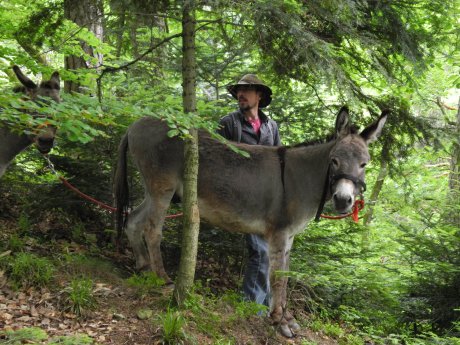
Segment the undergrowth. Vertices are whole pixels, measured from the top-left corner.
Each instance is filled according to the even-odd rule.
[[[23,287],[23,288],[32,287],[43,287],[48,285],[52,281],[55,270],[53,263],[48,258],[42,258],[30,253],[20,253],[10,261],[10,270],[9,275],[13,283],[16,288]]]
[[[126,281],[127,285],[134,288],[138,297],[142,298],[149,294],[156,293],[157,289],[165,284],[164,279],[160,278],[153,272],[144,272],[140,274],[135,274],[130,277]]]
[[[49,338],[48,334],[42,329],[35,327],[27,327],[17,330],[12,330],[0,331],[0,336],[1,344],[6,345],[34,344],[61,345],[98,345],[93,339],[86,335],[81,334],[66,336],[61,336]]]
[[[66,296],[65,300],[66,308],[78,316],[82,316],[86,315],[88,311],[93,310],[97,304],[96,300],[93,295],[93,281],[89,279],[83,278],[76,278],[71,281],[69,285],[64,291]]]

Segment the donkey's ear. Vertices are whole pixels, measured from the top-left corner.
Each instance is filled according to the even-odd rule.
[[[389,112],[390,111],[387,110],[383,111],[379,119],[375,122],[363,130],[360,134],[361,136],[366,142],[368,144],[376,140],[380,135],[382,131],[382,129],[386,121]]]
[[[33,81],[23,74],[19,67],[15,65],[14,64],[13,69],[19,81],[28,89],[34,89],[38,87]]]
[[[335,126],[336,134],[338,137],[345,134],[348,134],[349,124],[349,117],[348,119],[349,112],[348,107],[344,106],[340,109],[340,110],[337,116]]]
[[[58,84],[57,85],[61,84],[60,83],[60,77],[59,72],[55,71],[51,76],[50,81],[52,81]]]

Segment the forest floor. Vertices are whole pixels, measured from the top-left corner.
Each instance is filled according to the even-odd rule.
[[[16,287],[10,278],[7,265],[0,265],[0,343],[11,344],[133,344],[143,345],[152,344],[315,344],[321,345],[338,344],[337,340],[319,331],[313,331],[307,327],[310,316],[303,309],[293,310],[302,328],[294,339],[285,339],[277,333],[267,317],[250,314],[242,301],[238,302],[227,293],[222,295],[211,293],[205,289],[196,293],[186,309],[179,311],[171,311],[170,304],[172,288],[163,286],[143,292],[126,283],[127,277],[132,276],[132,261],[128,250],[123,256],[108,250],[102,250],[64,240],[38,241],[27,236],[22,241],[22,251],[52,260],[56,268],[52,282],[43,287]],[[69,293],[72,279],[85,277],[91,280],[93,302],[90,307],[81,309],[81,316],[69,307]],[[16,222],[0,219],[0,243],[9,243],[17,230]],[[180,331],[167,338],[168,317],[183,320]],[[9,260],[16,254],[7,247],[0,250],[0,260]],[[225,290],[225,278],[216,276],[208,276],[206,281],[219,280],[221,291]],[[201,263],[201,267],[213,266],[211,259],[209,263]],[[74,260],[69,258],[87,258]]]

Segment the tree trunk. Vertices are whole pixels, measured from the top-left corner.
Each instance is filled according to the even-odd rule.
[[[125,4],[122,4],[121,8],[121,12],[117,15],[119,16],[117,28],[118,31],[116,37],[117,37],[116,42],[116,51],[115,55],[118,59],[121,56],[123,44],[123,39],[124,27],[126,23],[126,11]]]
[[[449,179],[449,194],[450,202],[453,207],[452,208],[449,216],[449,220],[452,224],[456,224],[460,226],[460,210],[458,206],[460,203],[460,97],[459,100],[457,112],[456,128],[454,137],[454,141],[452,150],[450,170]]]
[[[185,157],[183,206],[184,210],[183,233],[180,263],[174,291],[174,299],[176,304],[180,306],[182,305],[193,285],[195,272],[198,243],[199,227],[199,213],[197,199],[198,165],[198,136],[196,128],[190,130],[191,137],[186,140],[184,153]],[[182,71],[183,79],[183,102],[184,112],[189,113],[196,111],[196,72],[195,49],[195,20],[193,12],[193,1],[185,1],[183,5],[183,11],[182,24],[183,34],[182,38],[183,46]]]
[[[86,28],[95,34],[94,35],[102,41],[103,37],[103,28],[102,24],[103,12],[103,0],[82,0],[76,1],[68,0],[64,0],[64,12],[65,18],[72,21],[81,27]],[[97,59],[97,63],[95,64],[85,60],[83,56],[75,56],[73,55],[65,57],[65,68],[68,70],[72,70],[76,71],[80,69],[97,68],[102,64],[102,55],[94,52],[92,47],[83,42],[82,41],[81,46],[85,53]],[[64,85],[65,92],[81,92],[81,84],[77,81],[65,80]]]
[[[372,220],[373,216],[373,211],[374,207],[377,202],[384,183],[385,178],[388,174],[388,164],[385,160],[381,160],[379,173],[376,181],[374,185],[369,199],[366,204],[367,208],[367,211],[363,219],[363,223],[366,228],[362,235],[362,241],[361,248],[363,251],[367,249],[369,243],[370,231],[369,226]],[[387,150],[385,144],[382,150],[382,155]]]

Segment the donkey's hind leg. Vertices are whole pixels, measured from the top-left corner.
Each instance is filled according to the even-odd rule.
[[[162,230],[166,214],[171,200],[174,193],[172,190],[167,192],[151,197],[151,207],[147,217],[147,225],[144,229],[144,238],[148,251],[150,265],[152,269],[159,277],[164,279],[168,283],[172,282],[165,271],[160,248],[162,236]]]
[[[136,262],[136,270],[140,271],[151,270],[149,259],[149,254],[144,239],[144,233],[145,229],[148,224],[148,218],[151,208],[151,203],[149,199],[144,199],[144,201],[136,208],[132,211],[128,218],[125,231],[133,251]]]
[[[167,209],[173,193],[161,198],[156,198],[148,196],[144,200],[132,213],[129,217],[126,229],[126,233],[132,247],[136,261],[136,270],[147,270],[155,272],[159,277],[164,279],[167,283],[171,282],[164,268],[160,248],[162,233],[162,228]]]
[[[171,281],[164,268],[160,248],[162,233],[162,228],[169,204],[174,193],[172,190],[159,195],[152,196],[148,193],[142,203],[130,214],[126,228],[126,233],[133,250],[136,261],[136,270],[147,270],[155,272],[159,277],[164,279],[169,284]]]

